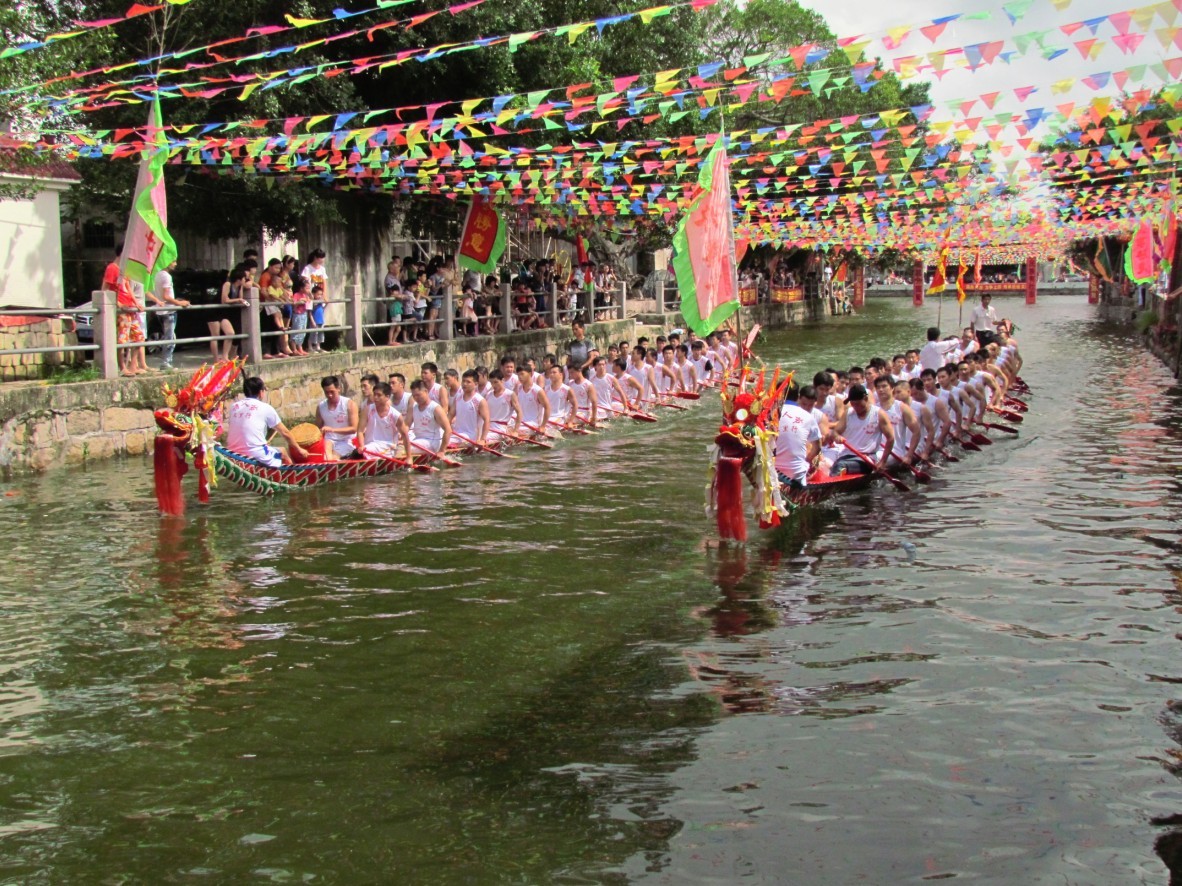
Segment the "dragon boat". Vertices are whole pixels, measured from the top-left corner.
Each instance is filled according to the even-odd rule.
[[[313,424],[299,424],[290,429],[301,446],[313,454],[305,462],[281,466],[266,465],[224,447],[218,441],[222,434],[222,409],[242,373],[243,361],[225,361],[199,369],[185,386],[175,391],[165,384],[163,391],[165,406],[153,413],[159,432],[154,441],[154,480],[158,508],[162,515],[184,515],[183,479],[191,464],[197,475],[198,502],[207,503],[220,476],[249,492],[266,496],[360,478],[373,478],[401,471],[434,472],[440,467],[459,467],[464,463],[453,457],[486,453],[497,457],[516,458],[504,450],[522,446],[549,448],[566,433],[576,435],[595,434],[602,425],[590,428],[573,424],[548,426],[543,433],[515,435],[502,428],[492,445],[449,446],[445,455],[419,454],[411,461],[390,457],[374,457],[363,459],[324,460],[319,453],[320,430]],[[648,422],[658,420],[650,412],[618,410],[619,417]],[[672,408],[687,408],[671,401],[656,404]],[[695,400],[699,395],[682,393],[674,397]]]
[[[931,478],[926,472],[901,467],[882,473],[830,475],[814,472],[803,489],[791,489],[779,482],[774,462],[774,447],[783,392],[793,380],[793,374],[776,369],[769,384],[766,369],[756,373],[745,363],[751,352],[744,346],[744,367],[734,379],[728,378],[721,387],[722,422],[710,451],[711,467],[706,496],[706,513],[716,521],[719,538],[725,542],[745,542],[748,538],[744,480],[754,491],[754,512],[761,530],[779,526],[800,508],[815,505],[841,495],[863,490],[884,479],[903,489],[910,489],[895,476],[913,473],[924,483]],[[1020,399],[1010,397],[1002,414],[1019,423],[1028,406]],[[962,444],[973,451],[992,442],[986,435],[972,432]],[[1016,434],[1016,428],[987,422],[984,427]],[[1019,390],[1029,393],[1023,382]]]
[[[375,477],[398,471],[433,468],[395,458],[325,461],[313,458],[302,464],[271,466],[231,451],[217,442],[222,432],[221,411],[242,371],[243,360],[220,362],[211,367],[204,366],[196,372],[186,386],[178,390],[164,386],[165,407],[153,413],[159,432],[154,441],[154,480],[158,507],[162,515],[183,515],[186,509],[182,481],[191,463],[197,474],[198,501],[207,503],[219,476],[250,492],[267,496],[286,490],[303,489],[363,477]]]

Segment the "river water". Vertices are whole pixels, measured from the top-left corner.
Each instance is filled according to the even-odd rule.
[[[718,421],[716,403],[510,460],[475,460],[461,471],[342,485],[267,502],[223,486],[185,521],[161,521],[154,512],[148,461],[127,461],[15,482],[0,501],[0,541],[7,553],[0,588],[0,877],[5,883],[132,882],[727,883],[890,883],[952,878],[991,883],[1165,883],[1179,842],[1161,821],[1182,814],[1178,640],[1182,579],[1177,533],[1182,403],[1165,370],[1130,339],[1099,325],[1083,300],[1055,298],[1033,308],[1001,301],[1019,323],[1032,404],[1020,436],[970,455],[909,496],[884,487],[813,511],[740,551],[719,550],[702,512],[706,443]],[[847,365],[918,342],[937,309],[881,300],[854,319],[772,335],[761,353],[804,370]]]

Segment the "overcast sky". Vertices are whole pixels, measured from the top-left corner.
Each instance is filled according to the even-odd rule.
[[[1154,18],[1148,34],[1135,53],[1127,54],[1111,41],[1117,30],[1107,21],[1100,26],[1096,35],[1106,46],[1094,60],[1084,60],[1074,42],[1093,36],[1086,27],[1069,37],[1058,26],[1137,8],[1096,0],[1073,0],[1060,12],[1050,0],[1033,0],[1027,13],[1012,25],[998,0],[982,0],[967,3],[954,0],[896,0],[876,3],[862,0],[838,3],[801,0],[801,4],[822,14],[838,37],[861,35],[875,39],[865,51],[888,61],[897,57],[922,54],[987,41],[1007,39],[1006,50],[1013,48],[1012,38],[1031,31],[1054,29],[1046,45],[1065,47],[1070,51],[1048,62],[1036,47],[1024,55],[1015,54],[1008,64],[1000,59],[975,71],[955,67],[939,81],[930,72],[920,75],[932,83],[931,94],[937,105],[937,120],[950,116],[943,103],[953,99],[964,99],[1002,90],[995,111],[1044,107],[1050,110],[1067,101],[1085,103],[1100,95],[1118,95],[1121,90],[1111,80],[1101,92],[1079,83],[1068,93],[1053,94],[1051,83],[1161,61],[1167,57],[1182,56],[1182,50],[1163,51],[1155,31],[1165,26],[1160,18]],[[986,21],[953,21],[934,42],[916,31],[897,49],[886,49],[880,41],[888,29],[911,24],[929,24],[938,17],[989,11],[992,17]],[[1023,103],[1013,94],[1012,89],[1033,85],[1039,88]],[[1147,72],[1145,83],[1155,90],[1162,84],[1156,75]],[[1045,125],[1033,134],[1038,141],[1048,135]],[[969,116],[989,112],[978,103]],[[1139,86],[1130,80],[1129,89]],[[1003,138],[1013,139],[1012,131]]]

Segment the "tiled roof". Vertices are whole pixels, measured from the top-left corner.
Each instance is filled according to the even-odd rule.
[[[0,133],[0,173],[37,179],[56,179],[74,181],[80,181],[81,177],[72,164],[63,160],[35,155],[28,151],[27,143]]]

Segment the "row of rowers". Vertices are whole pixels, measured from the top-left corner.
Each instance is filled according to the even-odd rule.
[[[827,369],[815,375],[812,386],[789,385],[781,412],[774,458],[781,482],[797,489],[807,485],[808,478],[869,473],[872,469],[864,454],[878,471],[898,464],[915,465],[929,460],[950,442],[959,442],[986,418],[986,413],[1002,406],[1023,365],[1016,340],[1005,335],[981,348],[976,341],[940,340],[938,329],[930,329],[924,350],[896,356],[889,364],[884,358],[873,358],[865,368],[854,366],[848,372]],[[916,359],[922,352],[925,362]]]
[[[227,449],[270,465],[320,460],[441,455],[449,448],[481,448],[516,439],[546,437],[557,431],[599,426],[617,416],[649,411],[678,394],[717,386],[726,366],[736,362],[739,350],[727,334],[713,341],[708,352],[705,339],[682,345],[673,334],[660,351],[641,341],[623,359],[618,345],[611,345],[605,358],[596,352],[588,354],[585,364],[570,356],[562,367],[554,354],[546,354],[538,365],[533,358],[502,357],[498,367],[490,371],[482,367],[461,374],[451,368],[441,375],[436,363],[422,363],[419,377],[408,384],[403,373],[391,373],[385,382],[373,374],[362,376],[358,401],[344,397],[340,380],[335,375],[322,378],[323,399],[318,405],[314,421],[322,432],[322,443],[307,450],[299,446],[274,409],[265,403],[265,384],[255,376],[244,383],[244,398],[233,403],[226,412]],[[284,438],[289,446],[286,452],[269,445],[274,433]]]

